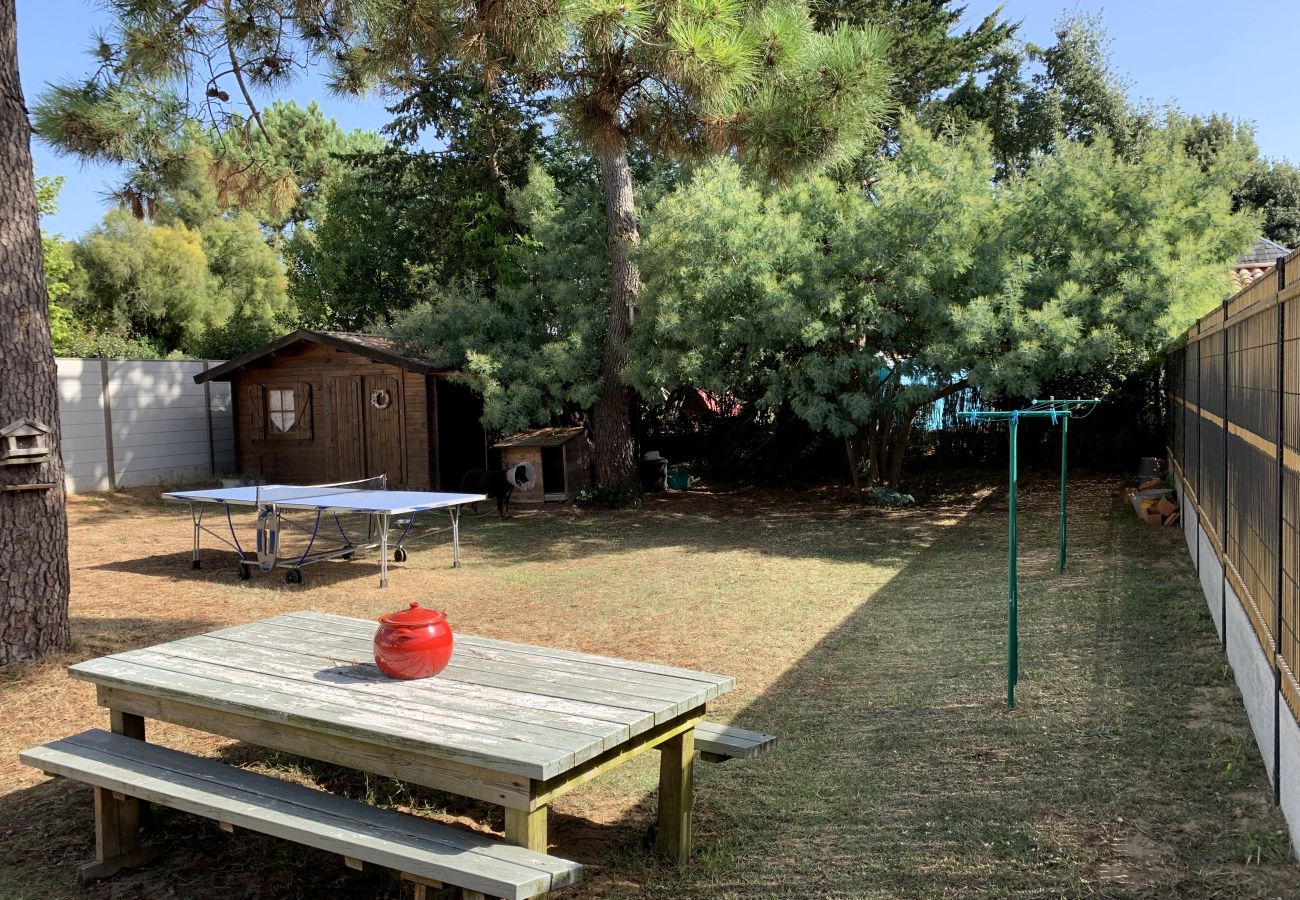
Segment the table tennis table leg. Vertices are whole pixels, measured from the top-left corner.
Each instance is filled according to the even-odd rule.
[[[453,568],[460,568],[459,549],[459,525],[460,509],[458,505],[449,507],[452,523],[453,547]]]
[[[388,549],[389,517],[386,513],[378,516],[380,531],[380,587],[388,587]]]
[[[201,523],[203,515],[203,509],[192,502],[189,504],[194,528],[192,559],[192,569],[199,569],[201,565],[199,553],[200,549],[200,539]]]

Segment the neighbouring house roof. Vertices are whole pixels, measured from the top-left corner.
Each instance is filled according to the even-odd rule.
[[[1232,265],[1231,272],[1234,288],[1238,290],[1251,284],[1266,274],[1273,271],[1277,260],[1286,257],[1291,251],[1287,248],[1271,240],[1261,236],[1253,244],[1250,252],[1240,258]]]
[[[585,433],[585,429],[581,426],[544,428],[521,432],[506,438],[494,445],[494,449],[529,446],[538,447],[549,447],[560,446],[577,436]]]
[[[199,374],[194,377],[196,383],[218,380],[228,380],[241,369],[299,343],[312,343],[361,356],[371,360],[421,374],[445,373],[450,370],[432,364],[424,359],[398,352],[391,341],[375,335],[360,333],[300,329],[252,351]]]

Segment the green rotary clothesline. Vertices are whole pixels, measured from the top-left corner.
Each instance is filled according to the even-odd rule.
[[[1086,417],[1098,403],[1098,399],[1075,399],[1034,400],[1029,408],[1014,410],[983,410],[962,412],[958,414],[973,421],[988,420],[1009,422],[1009,505],[1008,532],[1009,538],[1007,707],[1015,707],[1015,692],[1019,671],[1017,563],[1018,426],[1021,418],[1049,418],[1053,425],[1060,423],[1062,428],[1058,573],[1064,573],[1067,550],[1067,454],[1069,419]]]

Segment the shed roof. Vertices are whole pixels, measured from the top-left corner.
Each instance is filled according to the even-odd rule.
[[[494,445],[494,449],[529,446],[538,447],[550,447],[559,446],[580,435],[585,434],[585,429],[579,425],[571,427],[556,427],[531,430],[518,433],[501,441]]]
[[[391,341],[376,335],[361,333],[300,329],[193,377],[196,383],[218,380],[229,380],[238,371],[265,357],[271,356],[297,343],[312,343],[359,355],[371,360],[421,374],[450,371],[420,358],[398,352]]]

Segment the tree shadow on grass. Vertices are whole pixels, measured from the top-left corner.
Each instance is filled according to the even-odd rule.
[[[202,633],[213,629],[217,624],[209,620],[142,617],[101,617],[74,616],[69,620],[76,654],[82,658],[114,654]]]
[[[682,897],[907,896],[911,897],[1300,895],[1300,872],[1288,864],[1240,865],[1241,792],[1267,795],[1259,756],[1231,755],[1250,735],[1239,701],[1218,697],[1216,732],[1196,728],[1186,711],[1199,698],[1188,678],[1224,681],[1215,641],[1194,576],[1184,566],[1153,567],[1148,554],[1178,551],[1167,534],[1145,547],[1143,525],[1111,514],[1110,489],[1074,501],[1075,561],[1064,582],[1051,573],[1052,553],[1021,571],[1022,674],[1016,711],[1005,710],[1006,558],[981,551],[1006,528],[1005,503],[992,498],[938,537],[763,693],[728,719],[738,726],[779,735],[776,751],[764,758],[696,768],[696,858],[682,870],[651,863],[647,854],[606,862],[649,894]],[[1054,535],[1052,508],[1046,501],[1021,512],[1037,541]],[[633,835],[648,825],[654,808],[640,803],[624,822]],[[1263,810],[1253,828],[1281,828],[1277,811]],[[739,663],[720,650],[714,671]],[[605,896],[580,886],[575,896]]]

